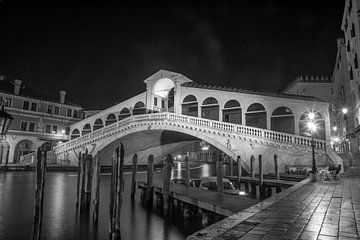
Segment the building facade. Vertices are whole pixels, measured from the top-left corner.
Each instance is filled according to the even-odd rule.
[[[26,155],[32,157],[31,161],[33,161],[33,155],[39,146],[46,141],[50,141],[54,146],[60,142],[69,140],[70,125],[82,119],[83,111],[82,107],[65,100],[66,96],[66,92],[62,90],[57,97],[47,95],[39,92],[23,84],[21,80],[16,79],[12,81],[5,80],[5,77],[0,77],[0,97],[5,107],[5,110],[14,118],[10,126],[5,140],[1,140],[0,151],[0,165],[13,164],[22,164],[26,159]]]

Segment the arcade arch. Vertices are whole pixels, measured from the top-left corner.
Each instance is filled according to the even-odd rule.
[[[94,131],[104,127],[104,125],[102,119],[98,118],[99,119],[96,119],[94,123],[93,128]]]
[[[198,102],[195,96],[193,95],[187,95],[184,99],[182,103],[182,114],[185,115],[191,116],[198,117]]]
[[[134,106],[133,111],[133,115],[145,114],[146,113],[146,109],[145,105],[142,101],[138,101]]]
[[[262,104],[258,103],[252,103],[247,109],[247,111],[245,115],[246,117],[246,126],[248,126],[260,128],[267,129],[267,114],[265,108]]]
[[[105,125],[107,126],[111,124],[116,122],[117,120],[115,114],[112,113],[108,115],[106,119]]]
[[[20,163],[20,160],[21,156],[28,154],[35,151],[35,146],[33,142],[27,139],[21,141],[16,144],[14,154],[14,158],[13,163]]]
[[[130,116],[131,114],[130,115],[130,110],[127,108],[123,108],[120,112],[118,117],[119,121],[124,119]]]
[[[80,131],[78,129],[74,129],[72,132],[70,138],[71,136],[71,140],[72,140],[76,138],[80,137]]]
[[[321,139],[325,139],[325,121],[321,113],[317,112],[313,112],[314,114],[314,121],[316,125],[316,130],[313,134],[314,138]],[[309,121],[309,117],[308,117],[310,112],[308,111],[301,115],[299,122],[299,135],[304,136],[311,136],[308,128],[307,124]]]
[[[91,131],[91,127],[89,123],[85,124],[82,130],[82,136],[90,133]]]
[[[219,104],[217,100],[213,97],[207,97],[203,102],[201,108],[201,117],[204,118],[212,120],[216,120],[219,121]]]
[[[242,110],[240,104],[237,100],[230,100],[226,102],[223,109],[223,121],[226,122],[237,124],[242,124]]]
[[[277,107],[273,112],[271,118],[271,130],[275,131],[288,133],[293,134],[295,133],[295,122],[294,115],[290,109],[286,107]]]

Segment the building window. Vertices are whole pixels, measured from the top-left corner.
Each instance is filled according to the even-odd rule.
[[[51,125],[47,124],[45,127],[45,133],[51,133]]]
[[[78,112],[79,111],[75,110],[73,112],[73,118],[77,118],[78,116]]]
[[[21,129],[19,130],[23,131],[27,131],[27,125],[28,123],[24,121],[22,121],[21,124]]]
[[[35,123],[34,122],[30,122],[29,125],[29,130],[30,132],[34,132],[35,130]]]
[[[48,114],[52,114],[52,105],[48,105],[47,112]]]
[[[37,103],[31,103],[31,111],[37,111]]]
[[[70,131],[70,127],[66,127],[65,132],[66,135],[69,135]]]
[[[57,134],[57,132],[58,126],[56,125],[52,125],[52,132],[53,134]]]
[[[59,115],[59,107],[57,106],[55,106],[54,113],[55,115]]]
[[[165,101],[163,99],[161,102],[161,108],[164,109],[165,107]]]
[[[71,117],[72,115],[72,109],[68,109],[67,113],[67,117]]]
[[[154,98],[154,105],[157,106],[158,102],[158,100],[155,96]]]
[[[4,98],[0,97],[0,99],[4,101],[4,107],[11,107],[12,99],[10,98]]]
[[[24,110],[28,110],[29,108],[29,102],[28,101],[24,101],[23,104],[23,108]]]

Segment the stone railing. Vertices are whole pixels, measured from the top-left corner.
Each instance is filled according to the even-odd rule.
[[[302,136],[273,131],[265,129],[258,128],[235,124],[223,122],[201,118],[171,113],[155,113],[153,114],[135,115],[114,123],[103,128],[97,130],[90,133],[57,146],[54,149],[55,154],[63,152],[70,148],[74,147],[105,136],[113,132],[128,126],[130,124],[141,122],[169,122],[182,123],[191,127],[197,126],[211,130],[217,130],[226,133],[236,134],[250,136],[260,138],[264,140],[268,139],[269,140],[281,143],[286,143],[300,146],[309,147],[311,146],[311,138],[309,137]],[[326,150],[326,142],[323,140],[315,139],[315,149]]]
[[[32,152],[25,155],[21,156],[20,157],[20,165],[31,165],[36,163],[36,152]]]

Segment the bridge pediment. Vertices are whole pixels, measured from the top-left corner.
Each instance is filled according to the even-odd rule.
[[[159,70],[159,71],[153,74],[144,80],[144,83],[148,85],[152,85],[156,83],[159,80],[163,78],[168,78],[174,81],[174,84],[179,83],[189,82],[193,82],[194,81],[190,79],[183,75],[179,73],[169,71],[165,70]]]

